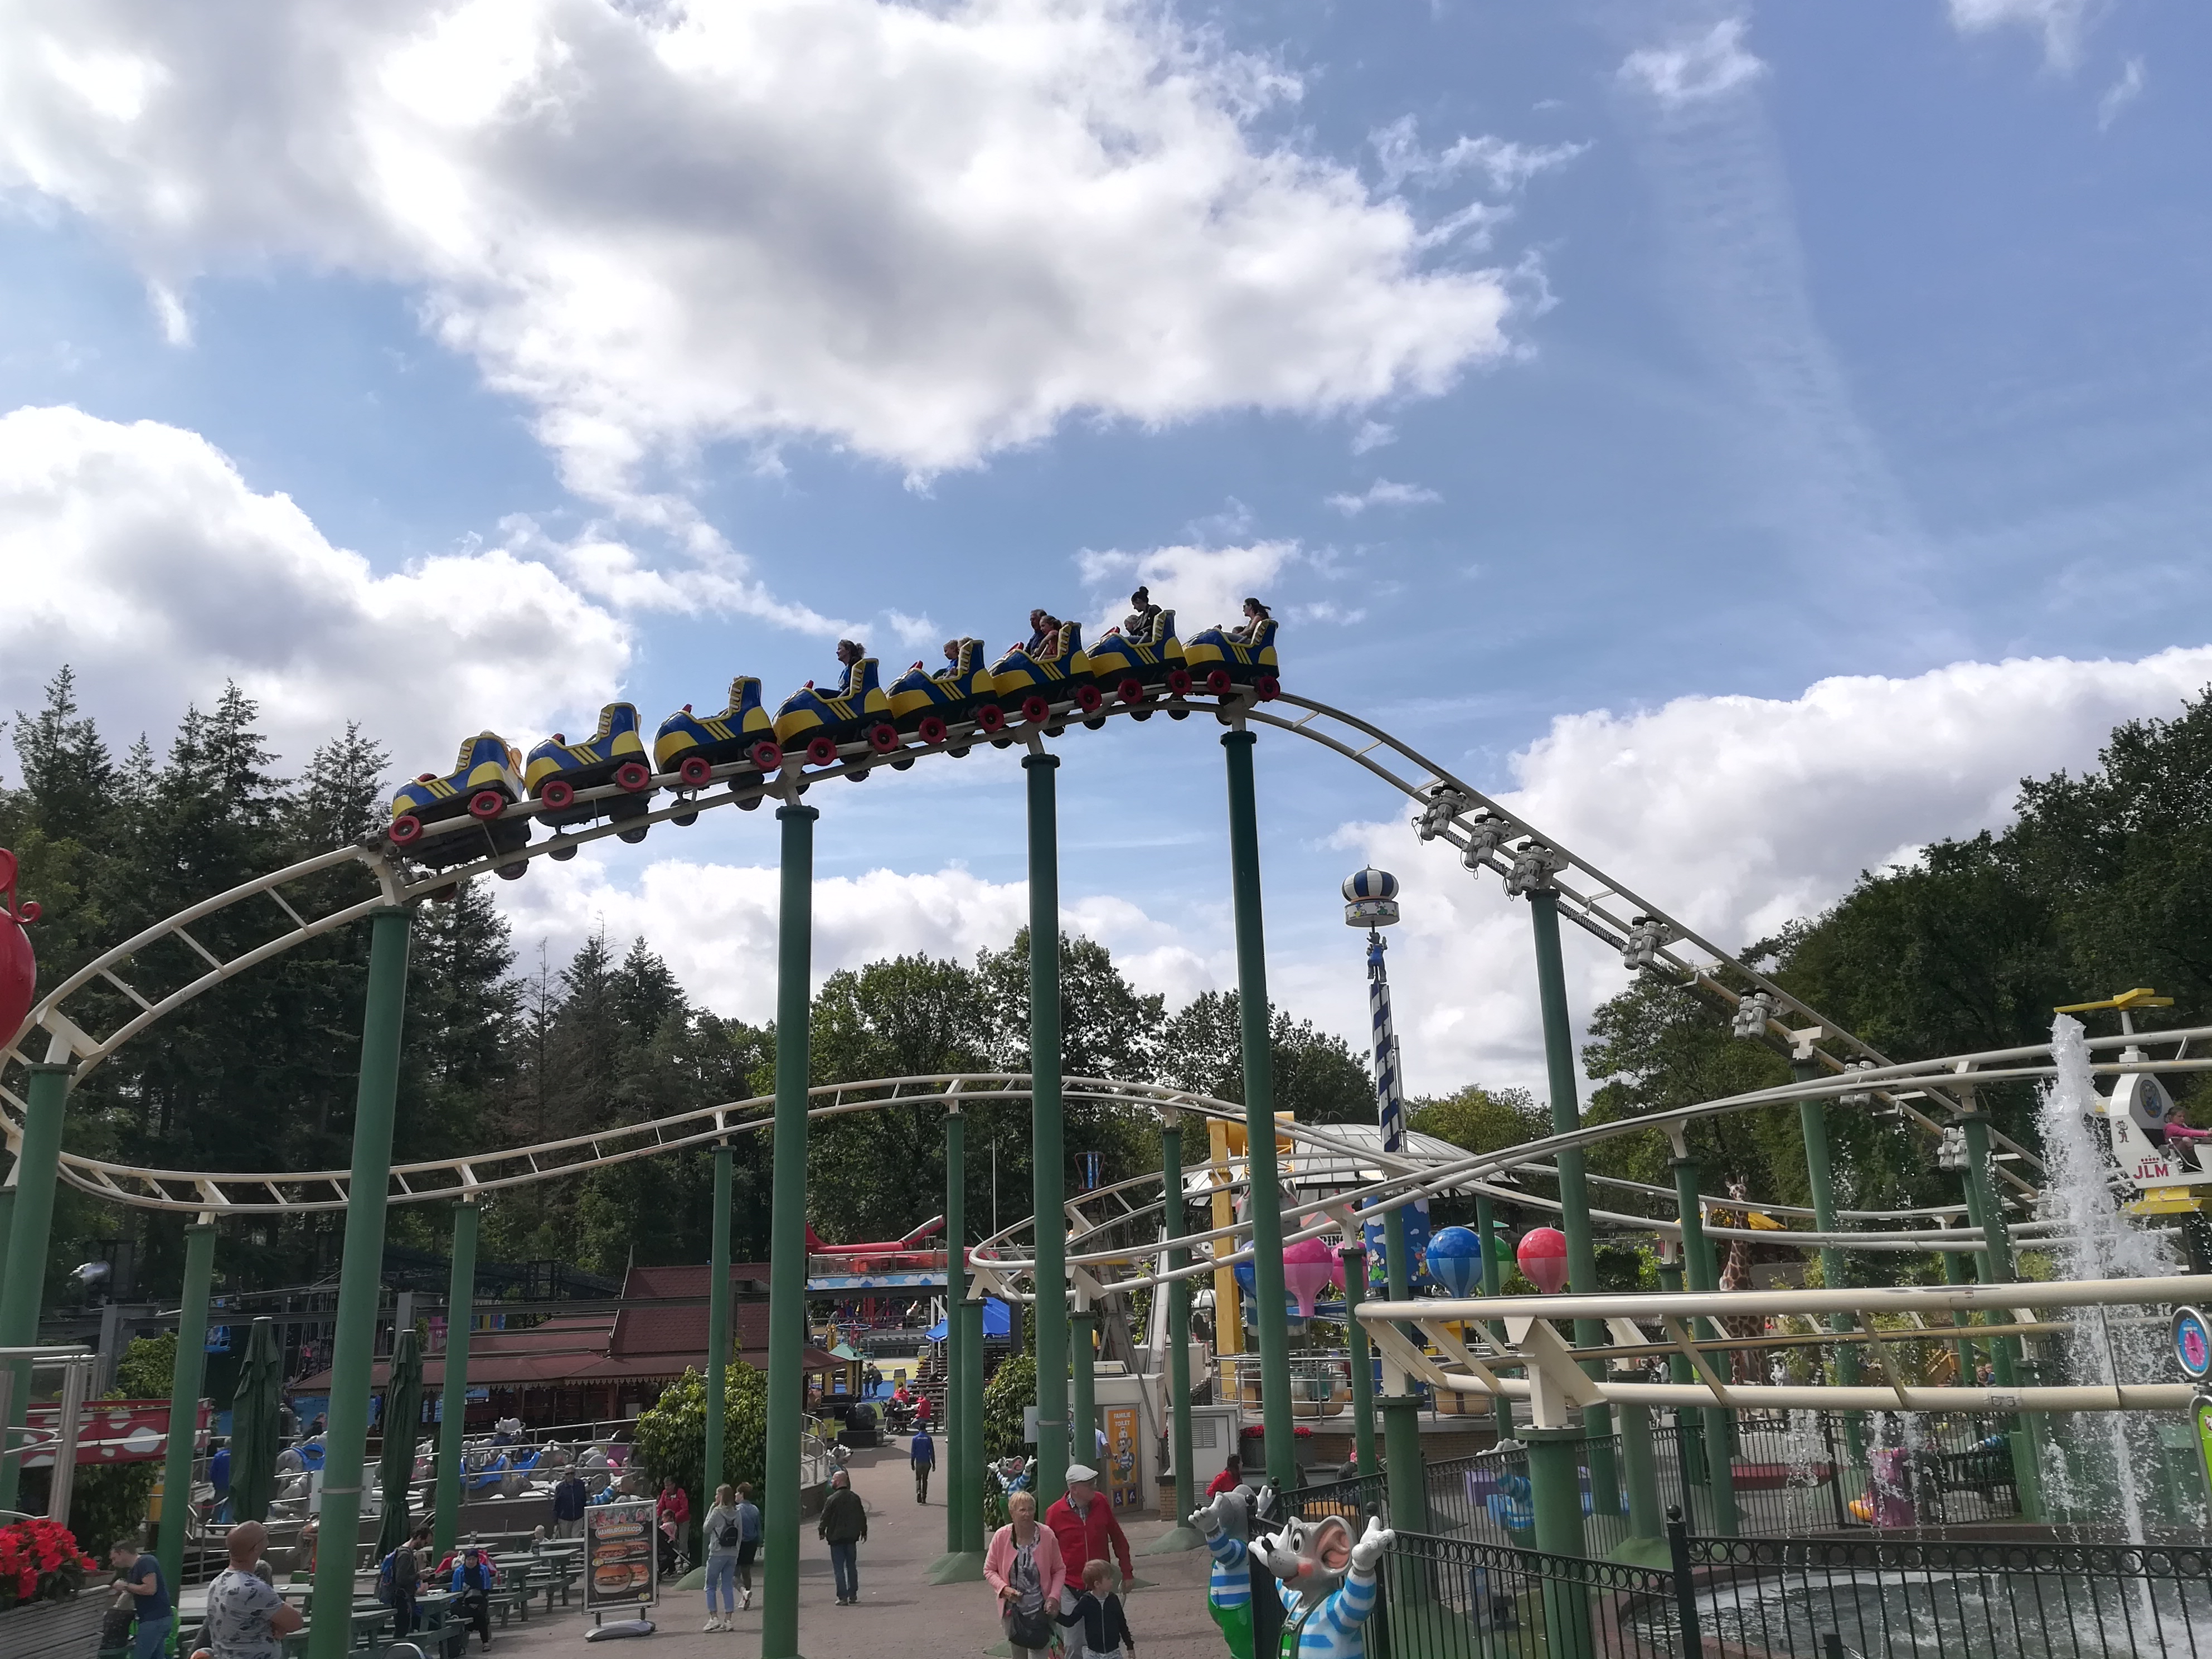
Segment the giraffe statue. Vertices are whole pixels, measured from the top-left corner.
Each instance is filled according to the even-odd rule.
[[[1753,1288],[1749,1241],[1732,1239],[1718,1282],[1722,1291],[1747,1291]],[[1741,1229],[1749,1226],[1748,1184],[1739,1176],[1728,1182],[1728,1196],[1739,1208],[1715,1212],[1714,1219],[1718,1224]],[[1768,1380],[1761,1374],[1763,1356],[1758,1349],[1732,1350],[1729,1370],[1732,1381],[1740,1384],[1756,1384]],[[1746,1315],[1723,1317],[1717,1322],[1729,1337],[1754,1338],[1763,1334],[1765,1323],[1760,1316]]]

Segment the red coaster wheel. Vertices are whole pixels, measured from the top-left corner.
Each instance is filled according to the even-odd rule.
[[[467,809],[471,816],[480,821],[488,822],[500,818],[508,805],[507,798],[501,790],[488,788],[474,793],[469,799]]]
[[[890,755],[901,746],[896,729],[890,723],[878,723],[866,732],[866,740],[871,749],[878,755]]]
[[[392,844],[398,847],[409,847],[419,842],[424,834],[424,827],[419,817],[410,813],[397,817],[388,827],[387,836]]]
[[[946,722],[939,716],[933,714],[923,716],[917,725],[917,735],[924,744],[933,745],[945,742],[947,734]]]
[[[712,765],[703,756],[695,755],[685,757],[678,769],[679,778],[686,785],[696,788],[708,782],[712,775]]]
[[[764,739],[755,744],[750,751],[750,758],[754,767],[764,775],[779,770],[784,763],[783,753],[776,743]]]
[[[619,788],[633,793],[647,790],[651,781],[651,769],[641,762],[630,761],[619,765],[613,775],[613,781]]]
[[[835,763],[838,757],[837,744],[826,734],[817,735],[810,740],[805,749],[805,757],[808,763],[817,767],[824,767]]]
[[[1032,725],[1042,725],[1050,716],[1050,704],[1042,695],[1033,694],[1024,698],[1020,707],[1021,716],[1024,722]]]
[[[1116,694],[1121,702],[1129,705],[1136,705],[1144,702],[1146,695],[1143,684],[1137,678],[1131,677],[1122,680],[1116,689]]]
[[[1103,703],[1103,696],[1095,685],[1084,684],[1077,688],[1074,693],[1074,700],[1079,708],[1086,714],[1095,713]]]
[[[1225,669],[1217,667],[1210,671],[1206,677],[1206,689],[1211,694],[1218,697],[1225,697],[1231,693],[1232,687],[1232,679]]]
[[[985,703],[975,710],[975,721],[979,729],[988,734],[996,734],[1005,730],[1006,720],[1003,711],[996,703]]]
[[[1166,684],[1170,694],[1179,696],[1186,696],[1191,691],[1193,684],[1192,676],[1187,669],[1176,669],[1169,672],[1166,677]]]
[[[1261,702],[1270,702],[1277,699],[1280,694],[1279,682],[1275,676],[1263,675],[1255,679],[1255,685],[1258,699]]]
[[[565,780],[557,778],[548,782],[540,793],[540,799],[547,808],[556,811],[564,810],[573,804],[575,793],[573,785]]]

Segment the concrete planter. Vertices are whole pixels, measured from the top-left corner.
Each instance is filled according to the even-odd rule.
[[[66,1600],[33,1601],[0,1611],[0,1651],[9,1659],[84,1659],[94,1653],[106,1598],[104,1595],[81,1593]]]

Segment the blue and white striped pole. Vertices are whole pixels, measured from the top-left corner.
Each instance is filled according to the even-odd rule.
[[[1386,1154],[1401,1153],[1405,1144],[1405,1113],[1399,1050],[1393,1024],[1382,929],[1400,921],[1397,879],[1390,873],[1370,866],[1357,872],[1342,884],[1347,926],[1367,927],[1373,1064],[1382,1148]],[[1410,1279],[1405,1208],[1389,1211],[1383,1231],[1385,1264],[1390,1297],[1401,1301],[1408,1295]]]

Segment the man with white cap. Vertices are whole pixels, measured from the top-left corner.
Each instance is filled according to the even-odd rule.
[[[1043,1519],[1054,1534],[1071,1578],[1079,1578],[1082,1565],[1093,1559],[1117,1560],[1124,1583],[1133,1575],[1130,1547],[1106,1497],[1097,1490],[1097,1471],[1087,1464],[1073,1463],[1066,1467],[1066,1494],[1051,1505]]]

